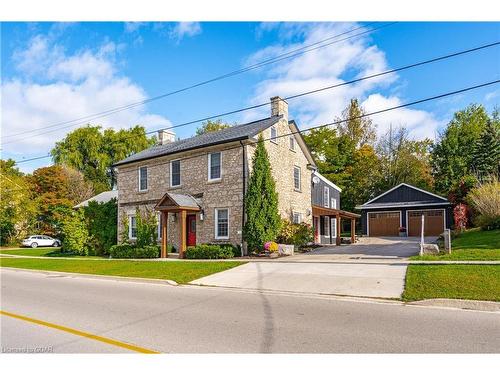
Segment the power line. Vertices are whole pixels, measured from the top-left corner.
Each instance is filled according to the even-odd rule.
[[[440,61],[488,48],[494,47],[499,45],[500,41],[487,44],[456,52],[403,66],[366,76],[358,78],[348,81],[308,91],[283,98],[283,100],[289,100],[324,91],[352,84],[386,75]],[[213,119],[222,117],[264,107],[271,104],[268,102],[258,104],[230,111],[217,114],[167,127],[149,131],[145,133],[147,135],[155,133],[161,130],[167,130],[174,129]],[[61,129],[59,129],[41,133],[38,135],[47,134]],[[120,142],[137,136],[133,135],[120,140]],[[4,142],[3,145],[16,142],[16,141]],[[40,158],[50,157],[50,155],[41,157]]]
[[[340,124],[350,121],[391,111],[431,101],[473,90],[492,85],[500,83],[500,79],[491,81],[449,92],[413,101],[399,105],[364,114],[357,116],[332,122],[307,128],[303,130],[280,135],[270,138],[263,139],[263,141],[269,141],[295,134],[307,132],[313,130]],[[180,159],[183,160],[187,160],[192,158],[199,157],[199,155],[193,156]],[[240,146],[235,146],[224,149],[229,150],[239,148]],[[169,163],[170,161],[156,164],[157,165],[164,165]],[[27,160],[23,160],[15,163],[17,164],[29,161]]]
[[[322,48],[359,36],[396,24],[398,22],[391,22],[347,37],[342,39],[332,41],[330,40],[363,28],[367,26],[360,26],[311,44],[285,53],[238,70],[233,71],[195,84],[160,95],[137,102],[96,113],[75,119],[61,122],[35,129],[22,132],[5,135],[4,138],[13,137],[19,135],[35,132],[42,130],[85,120],[85,122],[112,115],[121,111],[129,109],[179,93],[227,78],[280,61]],[[58,130],[74,126],[79,124],[73,124],[68,126],[63,127]],[[326,40],[331,42],[323,44]],[[371,21],[368,25],[375,23]]]

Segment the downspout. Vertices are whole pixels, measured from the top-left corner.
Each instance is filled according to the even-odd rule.
[[[246,150],[245,146],[241,140],[240,139],[240,143],[242,147],[242,175],[243,187],[242,192],[243,190],[242,211],[242,222],[241,233],[242,231],[241,251],[242,255],[247,255],[243,253],[244,249],[243,238],[243,230],[245,223],[245,206],[246,184]],[[245,248],[245,253],[246,253],[246,249]]]

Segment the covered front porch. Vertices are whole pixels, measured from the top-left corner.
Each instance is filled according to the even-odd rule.
[[[341,245],[341,219],[350,220],[351,225],[350,226],[351,243],[355,243],[355,237],[356,219],[360,219],[360,215],[347,211],[331,208],[312,205],[313,222],[315,237],[315,243],[321,243],[321,235],[323,228],[321,227],[322,223],[327,223],[330,242],[332,244],[334,239],[336,245]],[[335,222],[335,226],[331,224]]]
[[[201,206],[196,198],[186,194],[166,193],[155,206],[155,210],[160,212],[161,249],[160,258],[166,258],[169,256],[168,251],[168,220],[170,216],[177,223],[179,239],[179,249],[178,247],[179,258],[185,258],[185,253],[187,246],[196,244],[196,218],[198,214],[202,214]]]

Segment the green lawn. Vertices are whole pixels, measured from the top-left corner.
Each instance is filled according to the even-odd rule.
[[[414,256],[409,259],[416,260],[487,260],[500,260],[500,230],[482,231],[476,228],[467,231],[461,234],[452,241],[452,253],[450,254],[434,255]]]
[[[235,261],[225,262],[206,262],[184,261],[175,262],[153,261],[100,260],[87,261],[77,260],[23,258],[6,258],[4,257],[0,259],[0,266],[7,267],[53,271],[119,276],[142,278],[169,279],[181,283],[186,283],[199,278],[235,267],[244,263]]]
[[[87,258],[91,258],[98,259],[103,257],[93,256],[80,256],[75,254],[69,253],[61,252],[60,248],[56,247],[41,247],[37,248],[4,248],[0,249],[0,254],[5,254],[21,256],[32,256],[55,257],[64,257]]]
[[[403,294],[403,299],[409,301],[436,298],[464,299],[481,300],[500,301],[500,265],[419,265],[410,265],[407,270],[405,290]]]

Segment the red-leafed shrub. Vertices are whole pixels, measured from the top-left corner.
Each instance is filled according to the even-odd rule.
[[[453,211],[453,215],[454,219],[455,227],[456,230],[463,231],[467,227],[468,219],[468,209],[467,205],[461,203],[457,205],[456,205]]]

